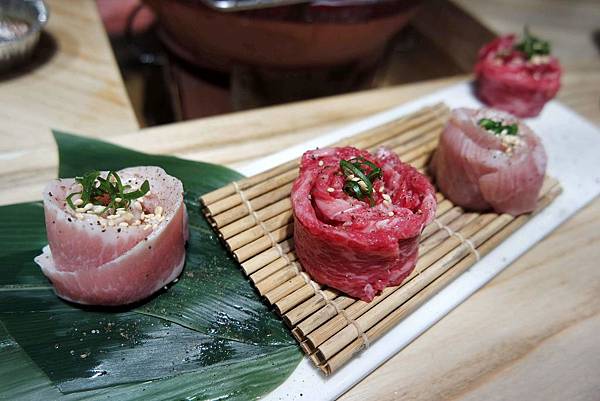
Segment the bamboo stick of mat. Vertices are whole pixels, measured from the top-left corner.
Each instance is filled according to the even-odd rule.
[[[452,268],[447,271],[401,306],[390,313],[364,333],[371,342],[382,336],[401,320],[438,292],[473,265],[477,261],[475,254],[469,253]],[[513,219],[497,233],[478,246],[479,255],[483,256],[487,254],[502,242],[530,219],[530,215],[522,215]],[[318,365],[325,374],[329,374],[338,369],[363,347],[363,338],[357,338],[324,363]],[[546,207],[562,191],[558,184],[551,191],[540,203],[538,211]]]

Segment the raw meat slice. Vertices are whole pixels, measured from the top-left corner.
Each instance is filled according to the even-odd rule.
[[[134,167],[117,172],[124,184],[137,188],[147,179],[152,192],[143,197],[142,209],[137,210],[132,206],[131,213],[138,222],[131,224],[114,224],[118,219],[111,220],[102,218],[95,214],[77,213],[68,206],[66,199],[69,194],[77,191],[78,185],[74,179],[60,179],[49,182],[44,191],[45,219],[49,244],[35,260],[52,282],[57,295],[67,300],[83,304],[102,305],[119,305],[133,303],[149,296],[176,278],[182,270],[185,260],[185,243],[187,239],[187,216],[183,199],[183,187],[181,182],[158,167]],[[149,217],[141,224],[142,213]],[[100,175],[106,177],[106,171]]]
[[[491,208],[497,212],[517,215],[534,210],[539,192],[544,179],[547,157],[542,143],[530,128],[509,114],[489,109],[476,110],[460,108],[454,110],[441,136],[440,142],[431,163],[431,168],[436,180],[436,184],[444,195],[457,205],[473,210],[483,211]],[[518,128],[518,135],[495,135],[478,124],[483,119],[499,121],[506,125],[515,124]]]
[[[318,282],[340,290],[354,297],[370,302],[385,287],[398,285],[410,274],[416,263],[419,237],[422,230],[434,217],[436,208],[434,189],[427,179],[412,167],[401,162],[397,155],[385,148],[379,149],[375,155],[350,147],[338,148],[327,148],[307,152],[303,155],[299,175],[292,188],[292,202],[295,220],[294,231],[295,250],[303,268]],[[349,178],[340,169],[340,161],[362,158],[381,169],[381,178],[373,180],[372,205],[365,199],[359,199],[347,194],[343,189]]]
[[[481,100],[492,107],[509,112],[519,117],[533,117],[538,115],[546,103],[554,97],[560,88],[561,67],[557,59],[549,55],[545,56],[538,56],[528,59],[524,53],[515,49],[516,39],[514,35],[509,35],[498,38],[486,45],[480,50],[475,69],[477,82],[476,93]]]

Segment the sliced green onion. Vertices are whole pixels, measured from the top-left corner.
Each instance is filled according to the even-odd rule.
[[[515,45],[514,48],[524,53],[527,57],[527,59],[531,59],[534,55],[549,55],[551,52],[551,47],[549,42],[541,39],[532,35],[531,34],[527,26],[524,29],[524,33],[523,38],[520,42]]]
[[[96,214],[102,214],[111,209],[125,208],[129,207],[131,201],[141,197],[150,191],[150,186],[148,180],[144,181],[138,190],[128,192],[124,192],[132,186],[123,184],[121,178],[115,171],[110,171],[105,178],[100,176],[100,171],[93,171],[75,179],[82,187],[82,191],[69,194],[66,199],[67,204],[75,211],[76,207],[72,201],[72,199],[75,195],[79,195],[84,205],[88,203],[105,206],[105,208]]]
[[[515,123],[511,124],[504,124],[504,122],[498,120],[494,120],[486,118],[483,118],[478,121],[478,125],[497,136],[501,135],[504,133],[507,135],[518,135],[518,124]]]
[[[344,192],[350,196],[360,200],[367,198],[371,207],[375,204],[372,194],[373,194],[373,181],[378,178],[381,178],[381,169],[373,163],[361,157],[353,159],[357,161],[344,160],[340,160],[340,168],[346,177],[346,181],[343,188]],[[367,165],[371,170],[371,172],[367,174],[362,168]],[[347,177],[352,176],[359,179],[359,181],[354,181]],[[358,182],[364,183],[364,187]]]

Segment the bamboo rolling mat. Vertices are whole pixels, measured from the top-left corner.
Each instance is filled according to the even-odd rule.
[[[257,175],[240,180],[203,196],[201,200],[206,217],[258,290],[281,316],[310,359],[326,374],[334,372],[361,350],[388,331],[401,320],[438,292],[530,219],[531,214],[514,217],[507,214],[483,213],[470,213],[453,204],[438,192],[436,219],[423,230],[419,248],[419,258],[415,269],[400,286],[388,287],[370,303],[352,298],[315,282],[303,270],[294,253],[293,232],[293,216],[290,197],[291,186],[298,174],[299,160],[294,160]],[[428,161],[435,148],[450,111],[444,104],[437,104],[339,142],[335,146],[349,145],[371,150],[382,145],[392,149],[405,161],[424,173]],[[537,212],[547,206],[561,191],[558,181],[547,177],[541,190]]]

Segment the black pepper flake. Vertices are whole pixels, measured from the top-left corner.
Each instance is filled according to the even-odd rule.
[[[52,192],[48,192],[48,194],[51,198],[53,196]]]
[[[72,220],[69,216],[68,221],[71,222],[72,222]],[[53,221],[53,223],[54,223],[54,222]]]
[[[119,234],[121,232],[121,228],[118,228],[117,231]]]
[[[101,231],[102,233],[106,232],[106,229],[104,229]]]
[[[152,246],[149,246],[148,249],[152,249]]]

